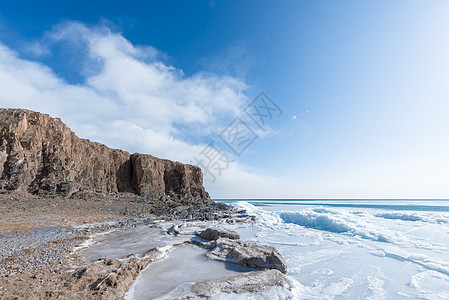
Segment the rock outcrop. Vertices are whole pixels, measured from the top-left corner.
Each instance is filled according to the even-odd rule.
[[[274,248],[266,245],[262,245],[241,240],[237,232],[220,229],[213,229],[209,228],[195,235],[197,235],[209,241],[207,242],[194,238],[189,242],[193,244],[208,250],[205,256],[210,259],[223,262],[237,264],[244,267],[262,270],[271,269],[275,269],[285,274],[287,271],[287,267],[280,253]]]
[[[221,238],[236,239],[234,240],[240,239],[240,235],[236,232],[231,230],[227,230],[219,228],[207,228],[207,229],[197,234],[200,237],[210,241],[212,240],[216,240],[220,238]]]
[[[225,262],[238,264],[245,267],[259,269],[275,269],[285,273],[287,272],[287,267],[282,257],[276,249],[272,247],[244,241],[240,240],[233,240],[225,238],[220,238],[202,246],[211,250],[205,255],[210,259]]]
[[[262,271],[250,272],[237,275],[216,280],[211,280],[197,283],[192,286],[192,292],[198,297],[211,297],[220,293],[236,294],[241,295],[245,293],[253,293],[266,292],[266,290],[270,288],[283,287],[288,291],[293,289],[293,283],[283,274],[276,270],[264,270]]]
[[[24,191],[45,196],[70,196],[78,192],[88,191],[107,192],[127,192],[147,195],[155,200],[179,200],[189,202],[206,202],[211,200],[203,186],[201,169],[197,167],[154,157],[150,155],[138,154],[131,154],[125,151],[109,148],[102,144],[79,138],[58,118],[53,118],[48,115],[22,109],[0,109],[0,190]]]

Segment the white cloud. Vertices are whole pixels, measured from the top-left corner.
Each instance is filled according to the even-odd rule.
[[[165,56],[152,47],[134,45],[119,34],[111,32],[106,26],[88,27],[80,23],[70,22],[57,26],[42,39],[40,43],[33,42],[33,49],[39,49],[34,54],[49,54],[54,45],[64,43],[71,49],[70,54],[74,54],[79,61],[84,83],[78,84],[71,84],[56,74],[53,70],[41,63],[24,59],[5,45],[0,44],[0,107],[20,107],[47,113],[59,117],[81,137],[101,142],[109,146],[135,152],[147,153],[158,156],[189,163],[206,146],[202,144],[196,145],[188,142],[190,136],[205,137],[222,130],[231,117],[238,115],[248,100],[244,93],[248,86],[241,80],[233,77],[201,72],[189,77],[185,76],[182,71],[164,63],[160,58]],[[207,186],[213,197],[258,196],[254,191],[263,192],[264,188],[275,188],[277,179],[252,173],[236,162],[214,183],[208,182]]]
[[[48,48],[43,45],[39,42],[33,41],[34,42],[29,42],[24,45],[22,49],[24,52],[36,57],[46,56],[51,54],[51,53]]]

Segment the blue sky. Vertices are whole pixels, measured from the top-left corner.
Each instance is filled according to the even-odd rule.
[[[102,142],[109,146],[192,163],[212,140],[233,162],[215,179],[205,176],[206,189],[216,198],[449,198],[449,55],[449,2],[441,1],[218,1],[134,1],[125,4],[121,1],[40,1],[4,1],[0,3],[0,105],[4,107],[22,107],[40,111],[62,118],[79,136]],[[259,137],[239,156],[234,155],[218,137],[237,115],[250,125]],[[264,131],[253,124],[242,110],[262,90],[282,109],[283,114],[270,120]]]

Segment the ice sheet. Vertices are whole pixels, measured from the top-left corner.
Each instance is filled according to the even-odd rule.
[[[118,229],[110,233],[102,235],[95,239],[95,243],[86,249],[81,251],[81,254],[89,261],[93,262],[103,257],[122,259],[131,254],[136,254],[141,257],[147,252],[153,248],[160,247],[177,243],[190,239],[193,236],[185,235],[176,237],[172,235],[165,234],[165,230],[158,228],[154,228],[146,226],[140,226],[138,227],[123,229]]]
[[[210,260],[205,257],[206,250],[191,245],[187,245],[178,248],[169,253],[165,259],[151,264],[145,269],[131,287],[126,295],[126,299],[161,299],[173,297],[180,294],[189,292],[191,287],[194,283],[213,279],[217,279],[235,275],[241,272],[253,271],[233,264],[227,264]]]
[[[287,205],[283,202],[279,205],[262,202],[269,206],[255,207],[249,203],[239,202],[235,206],[257,216],[256,224],[241,224],[233,228],[238,231],[243,239],[275,246],[286,260],[289,276],[299,281],[304,286],[296,299],[449,299],[449,214],[446,210],[449,201],[426,202],[427,210],[422,210],[423,203],[403,201],[401,211],[387,207],[398,203],[371,201],[366,201],[360,205],[355,201],[351,201],[352,206],[345,206],[319,205]],[[432,205],[441,205],[442,208],[433,208]],[[405,210],[405,205],[411,205],[409,210]],[[337,203],[344,204],[344,200]]]

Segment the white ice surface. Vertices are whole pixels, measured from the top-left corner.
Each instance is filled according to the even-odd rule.
[[[158,228],[153,228],[146,226],[137,227],[124,229],[118,229],[106,234],[104,234],[95,238],[95,242],[86,249],[81,251],[81,254],[89,261],[93,262],[103,257],[122,259],[131,254],[137,254],[140,258],[148,251],[157,247],[161,247],[181,242],[187,240],[193,236],[186,235],[178,236],[164,234],[164,231]]]
[[[449,299],[449,213],[445,210],[449,202],[439,201],[424,204],[429,205],[442,205],[441,209],[421,211],[403,207],[399,210],[389,209],[382,206],[391,202],[381,204],[378,209],[361,207],[335,207],[315,205],[299,206],[282,204],[257,207],[245,202],[235,203],[237,207],[257,216],[257,222],[253,225],[242,224],[232,227],[239,232],[243,239],[275,246],[285,258],[288,268],[288,275],[300,282],[303,286],[296,298],[301,299]],[[413,201],[402,201],[401,205],[413,205]],[[379,204],[378,202],[364,201],[367,205]]]
[[[140,274],[138,280],[135,281],[126,295],[126,299],[176,299],[182,295],[189,294],[191,286],[197,282],[228,277],[250,270],[233,264],[227,264],[210,260],[205,257],[206,250],[191,245],[187,245],[178,248],[168,253],[165,259],[151,264]]]
[[[239,295],[222,293],[214,296],[209,299],[449,299],[449,221],[448,202],[440,201],[421,203],[415,207],[416,201],[403,201],[394,204],[402,205],[399,209],[391,208],[391,201],[361,201],[362,205],[352,200],[353,207],[309,204],[297,206],[284,203],[257,207],[245,202],[238,202],[237,207],[257,216],[257,222],[253,224],[221,225],[239,232],[243,240],[266,244],[276,247],[284,257],[288,267],[288,275],[296,284],[296,288],[288,291],[281,288],[270,288],[260,293]],[[235,270],[230,270],[222,263],[209,261],[202,256],[201,249],[188,246],[169,252],[167,258],[148,267],[133,285],[127,295],[128,299],[180,298],[189,294],[191,286],[196,282],[235,274]],[[194,226],[179,229],[187,235],[174,236],[160,234],[160,230],[147,227],[120,230],[97,237],[94,244],[82,252],[89,260],[94,261],[101,257],[123,258],[132,253],[142,255],[152,248],[177,243],[192,237],[189,233],[201,228]],[[337,203],[344,204],[344,200]]]
[[[195,246],[186,245],[175,248],[171,246],[193,238],[193,233],[210,226],[216,226],[215,222],[205,222],[191,223],[180,225],[176,230],[182,234],[177,236],[165,233],[173,224],[165,222],[160,224],[163,229],[144,226],[124,229],[117,229],[106,233],[98,234],[84,243],[81,253],[88,262],[93,262],[103,257],[122,259],[131,254],[136,254],[142,258],[150,250],[156,248],[163,253],[162,260],[152,263],[140,274],[126,295],[126,299],[179,299],[188,295],[194,297],[190,289],[195,283],[213,279],[221,279],[244,272],[253,271],[233,264],[227,264],[207,259],[204,255],[207,251]],[[279,287],[267,289],[260,293],[244,294],[240,295],[221,293],[213,296],[209,299],[293,299],[293,291]]]

